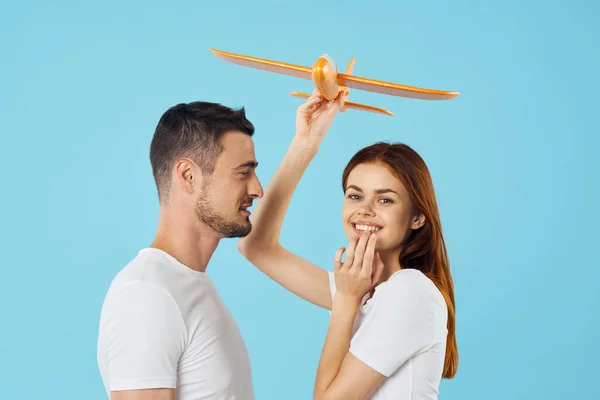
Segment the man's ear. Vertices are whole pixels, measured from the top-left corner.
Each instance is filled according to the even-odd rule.
[[[202,175],[196,163],[188,159],[181,159],[176,162],[174,170],[174,183],[184,190],[187,193],[192,194],[199,188],[202,186]]]
[[[425,223],[426,221],[425,216],[421,213],[420,213],[414,217],[413,218],[410,228],[414,230],[421,228]]]

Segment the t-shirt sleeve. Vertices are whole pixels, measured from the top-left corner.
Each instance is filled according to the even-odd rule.
[[[421,279],[413,279],[414,275],[407,273],[392,278],[373,298],[372,308],[366,315],[364,320],[351,341],[350,352],[363,362],[383,375],[388,377],[408,359],[426,350],[433,345],[434,332],[433,325],[438,306],[430,288]]]
[[[328,272],[329,282],[330,291],[332,299],[333,300],[335,296],[336,290],[335,280],[335,276],[333,272],[329,271],[326,272]]]
[[[125,287],[111,299],[105,310],[104,322],[100,330],[100,339],[105,342],[106,359],[108,364],[109,381],[108,386],[111,391],[176,387],[177,364],[185,346],[185,327],[181,313],[173,298],[164,289],[152,284],[139,281]]]

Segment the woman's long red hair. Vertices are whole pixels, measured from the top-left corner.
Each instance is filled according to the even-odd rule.
[[[455,328],[455,310],[454,289],[436,198],[429,170],[422,158],[411,148],[405,144],[380,142],[362,149],[353,156],[343,172],[342,185],[345,191],[348,176],[354,167],[363,163],[381,163],[387,166],[394,175],[402,181],[410,195],[414,212],[424,214],[426,223],[420,228],[411,232],[405,241],[400,256],[400,262],[401,268],[406,269],[410,268],[419,270],[432,280],[443,296],[447,305],[448,313],[446,353],[442,377],[448,379],[454,378],[458,368],[458,352]]]

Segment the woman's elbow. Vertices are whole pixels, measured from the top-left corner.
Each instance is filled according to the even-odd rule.
[[[246,238],[239,239],[237,246],[239,252],[247,259],[251,261],[256,258],[257,255],[263,255],[271,252],[274,247],[268,244],[258,240],[250,239]]]
[[[313,400],[337,400],[337,399],[332,398],[330,393],[327,393],[323,391],[316,391],[316,389],[313,393]]]
[[[239,252],[247,259],[251,258],[252,249],[255,247],[250,243],[249,243],[247,239],[243,238],[238,241],[237,247]]]

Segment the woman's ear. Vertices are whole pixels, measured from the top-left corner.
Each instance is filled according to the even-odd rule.
[[[420,213],[414,217],[411,223],[411,224],[410,228],[414,230],[421,228],[425,223],[426,220],[424,215],[421,213]]]

